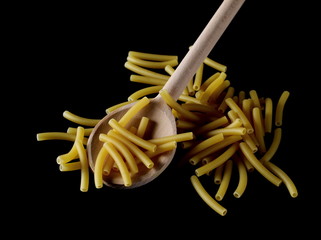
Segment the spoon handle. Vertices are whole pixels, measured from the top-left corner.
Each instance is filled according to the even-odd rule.
[[[246,0],[224,0],[202,32],[181,62],[173,74],[164,86],[163,89],[167,90],[173,99],[177,100],[182,93],[184,89],[187,85],[189,81],[193,77],[201,63],[203,62],[232,20],[242,5]]]

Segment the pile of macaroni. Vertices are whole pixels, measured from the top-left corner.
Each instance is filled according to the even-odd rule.
[[[271,161],[280,144],[282,132],[282,123],[284,107],[290,93],[285,90],[276,102],[268,97],[262,97],[254,90],[236,92],[227,78],[227,67],[207,57],[176,102],[163,87],[174,71],[178,63],[178,57],[173,55],[164,55],[130,51],[124,67],[134,73],[130,77],[130,81],[149,85],[129,95],[127,101],[105,109],[107,114],[122,106],[137,101],[134,105],[138,111],[146,105],[151,97],[159,93],[165,102],[172,108],[172,112],[176,119],[178,134],[174,136],[169,136],[168,140],[160,142],[143,138],[148,122],[148,118],[142,118],[139,126],[125,127],[126,117],[118,121],[111,119],[109,123],[112,129],[107,134],[101,134],[100,139],[104,144],[96,160],[94,175],[95,186],[100,189],[103,185],[103,177],[112,171],[119,172],[125,186],[131,186],[131,175],[138,172],[137,164],[143,163],[149,169],[153,167],[153,157],[165,151],[170,151],[176,148],[178,141],[185,152],[178,164],[189,164],[195,167],[195,171],[190,178],[191,184],[199,195],[214,211],[223,216],[227,214],[227,209],[220,204],[227,191],[232,174],[233,165],[237,169],[238,183],[233,194],[236,198],[240,198],[245,191],[249,177],[250,172],[257,171],[268,181],[279,187],[283,182],[292,198],[298,197],[297,188],[289,176],[281,169]],[[68,140],[74,143],[69,152],[56,157],[61,171],[81,170],[81,191],[88,191],[89,179],[89,169],[86,151],[87,138],[99,120],[80,117],[66,110],[62,115],[67,119],[80,125],[78,128],[68,128],[67,132],[48,132],[36,134],[38,141],[54,139]],[[215,196],[211,196],[202,184],[202,178],[212,178],[218,186]],[[211,71],[209,77],[205,79],[204,71]],[[266,141],[266,135],[272,135],[272,141]]]

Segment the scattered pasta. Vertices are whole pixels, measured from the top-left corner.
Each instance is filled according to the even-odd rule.
[[[118,176],[125,187],[132,186],[132,177],[139,172],[139,166],[149,169],[154,168],[154,157],[167,151],[182,147],[183,155],[177,163],[181,166],[189,164],[195,167],[195,173],[191,175],[190,181],[197,193],[214,211],[223,216],[227,214],[227,209],[217,202],[222,202],[230,187],[230,179],[237,175],[238,183],[233,193],[234,198],[239,198],[245,194],[248,181],[250,181],[250,173],[256,171],[273,184],[280,187],[283,182],[292,198],[298,197],[298,190],[290,177],[273,162],[273,157],[280,146],[284,107],[290,93],[284,90],[277,102],[269,98],[260,96],[256,90],[244,91],[237,91],[227,79],[227,67],[207,57],[201,65],[176,102],[163,87],[173,73],[178,63],[178,56],[129,51],[125,68],[131,71],[130,81],[148,85],[133,93],[123,102],[107,108],[107,114],[122,106],[135,102],[128,112],[118,120],[112,118],[109,122],[111,130],[98,136],[103,145],[96,159],[93,171],[96,189],[104,187],[104,178],[111,176]],[[89,170],[86,150],[87,138],[100,119],[93,119],[81,117],[68,111],[63,111],[63,117],[72,122],[79,124],[78,128],[70,128],[65,132],[46,132],[37,134],[37,141],[52,140],[61,140],[70,141],[74,143],[69,152],[58,156],[57,161],[60,170],[64,172],[81,170],[81,191],[88,191],[89,175]],[[130,120],[143,108],[149,104],[149,98],[158,93],[172,110],[177,122],[177,134],[155,139],[149,139],[147,132],[150,119],[142,117],[137,126],[127,126]],[[212,197],[201,182],[210,178],[217,187],[216,194]],[[209,71],[210,77],[204,79],[205,71]],[[267,140],[267,135],[273,135],[272,140]]]

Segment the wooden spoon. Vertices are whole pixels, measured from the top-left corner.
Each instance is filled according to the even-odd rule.
[[[198,68],[208,55],[236,14],[245,0],[225,0],[218,9],[184,58],[163,88],[176,100],[180,96],[190,80],[196,72]],[[170,107],[165,103],[159,94],[150,102],[150,104],[142,110],[133,118],[129,124],[137,125],[137,122],[144,116],[148,117],[153,124],[152,138],[156,138],[166,136],[173,135],[177,133],[176,123]],[[114,174],[104,177],[104,184],[108,186],[119,188],[135,188],[147,184],[158,176],[168,167],[174,156],[175,150],[159,155],[154,161],[155,165],[152,169],[148,169],[143,165],[139,170],[139,172],[132,177],[132,185],[129,187],[124,187],[122,180],[119,174]],[[128,110],[135,103],[132,103],[118,109],[104,117],[95,127],[88,140],[87,148],[89,164],[93,172],[97,155],[101,148],[103,143],[99,139],[100,133],[106,133],[111,129],[107,122],[112,118],[119,120]]]

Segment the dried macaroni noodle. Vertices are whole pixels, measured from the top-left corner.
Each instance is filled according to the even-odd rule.
[[[262,153],[266,152],[265,140],[264,139],[264,130],[262,125],[262,121],[260,111],[261,111],[258,107],[254,107],[253,110],[253,120],[255,132],[255,135],[258,141],[259,145],[259,149]]]
[[[279,146],[281,141],[282,129],[280,128],[276,128],[274,131],[273,139],[271,144],[269,148],[265,153],[260,160],[263,163],[270,161],[276,152]]]
[[[130,62],[126,62],[125,65],[126,68],[136,73],[141,75],[155,78],[168,81],[167,80],[169,79],[169,76],[162,74],[149,70],[146,69],[138,66]]]
[[[275,125],[279,127],[282,125],[283,116],[284,106],[290,94],[288,91],[284,91],[281,95],[278,101],[276,109],[275,118]]]
[[[146,96],[138,101],[126,112],[118,122],[120,126],[125,127],[126,127],[127,123],[142,109],[150,103],[150,101]]]
[[[129,51],[127,56],[134,57],[141,59],[153,61],[168,61],[174,59],[176,59],[177,61],[178,57],[174,55],[172,55],[156,54],[148,53],[133,51]]]
[[[127,61],[142,67],[149,68],[158,69],[162,69],[166,66],[168,65],[173,66],[173,67],[178,65],[178,62],[176,58],[171,59],[166,61],[159,61],[143,60],[139,58],[132,56],[128,56],[127,59]]]
[[[266,98],[265,101],[265,109],[264,122],[264,126],[265,132],[270,133],[272,132],[273,112],[273,106],[272,99],[270,98]]]
[[[233,155],[238,157],[235,158],[235,160],[237,167],[239,175],[239,179],[237,187],[234,192],[233,194],[236,198],[240,198],[245,191],[247,184],[248,179],[247,172],[247,168],[246,170],[245,164],[237,155]]]
[[[117,165],[118,168],[122,176],[123,181],[125,186],[131,186],[132,184],[131,177],[128,169],[123,159],[116,149],[115,149],[113,145],[108,142],[104,142],[103,146],[112,157]]]
[[[270,172],[270,171],[265,168],[263,164],[259,161],[250,149],[246,143],[242,142],[241,144],[240,142],[240,148],[246,157],[254,167],[257,170],[268,180],[275,185],[278,186],[281,184],[282,180],[277,177]]]
[[[128,101],[132,101],[137,100],[148,95],[154,94],[159,92],[162,88],[164,86],[150,86],[152,87],[147,87],[139,90],[133,93],[128,97]]]
[[[132,74],[130,77],[130,81],[134,82],[147,84],[152,85],[165,85],[166,81],[167,80],[164,80],[156,78],[149,77],[143,76]]]
[[[298,192],[296,187],[294,183],[290,177],[281,169],[274,164],[270,162],[265,162],[264,165],[272,172],[277,176],[280,178],[287,188],[291,196],[291,197],[295,198],[298,196]]]
[[[229,185],[232,173],[232,168],[233,164],[232,160],[228,160],[224,165],[223,177],[220,183],[220,185],[215,195],[215,199],[218,201],[221,201],[225,195],[226,192]]]
[[[134,144],[131,142],[126,138],[112,131],[111,131],[107,134],[117,139],[123,143],[132,153],[134,155],[149,169],[153,167],[154,166],[154,162],[139,148]],[[103,137],[103,134],[100,135],[100,140],[103,141],[105,141]]]
[[[69,111],[64,111],[63,113],[63,117],[64,117],[70,121],[71,121],[84,126],[94,127],[100,120],[101,119],[92,119],[81,117],[77,115],[72,113]]]
[[[132,133],[128,130],[120,125],[115,119],[110,119],[108,123],[110,126],[123,136],[130,140],[132,142],[141,147],[145,149],[153,152],[156,150],[157,146],[157,145],[143,139]]]
[[[237,151],[239,146],[238,143],[234,143],[222,154],[218,157],[214,159],[210,162],[200,167],[195,170],[195,174],[199,177],[211,171],[222,164],[226,161],[231,157],[233,156],[236,151]]]
[[[198,194],[204,201],[209,206],[215,211],[221,215],[223,216],[226,215],[227,211],[226,209],[211,197],[211,196],[205,189],[199,180],[197,176],[193,175],[192,175],[190,179],[192,184],[194,188]]]

